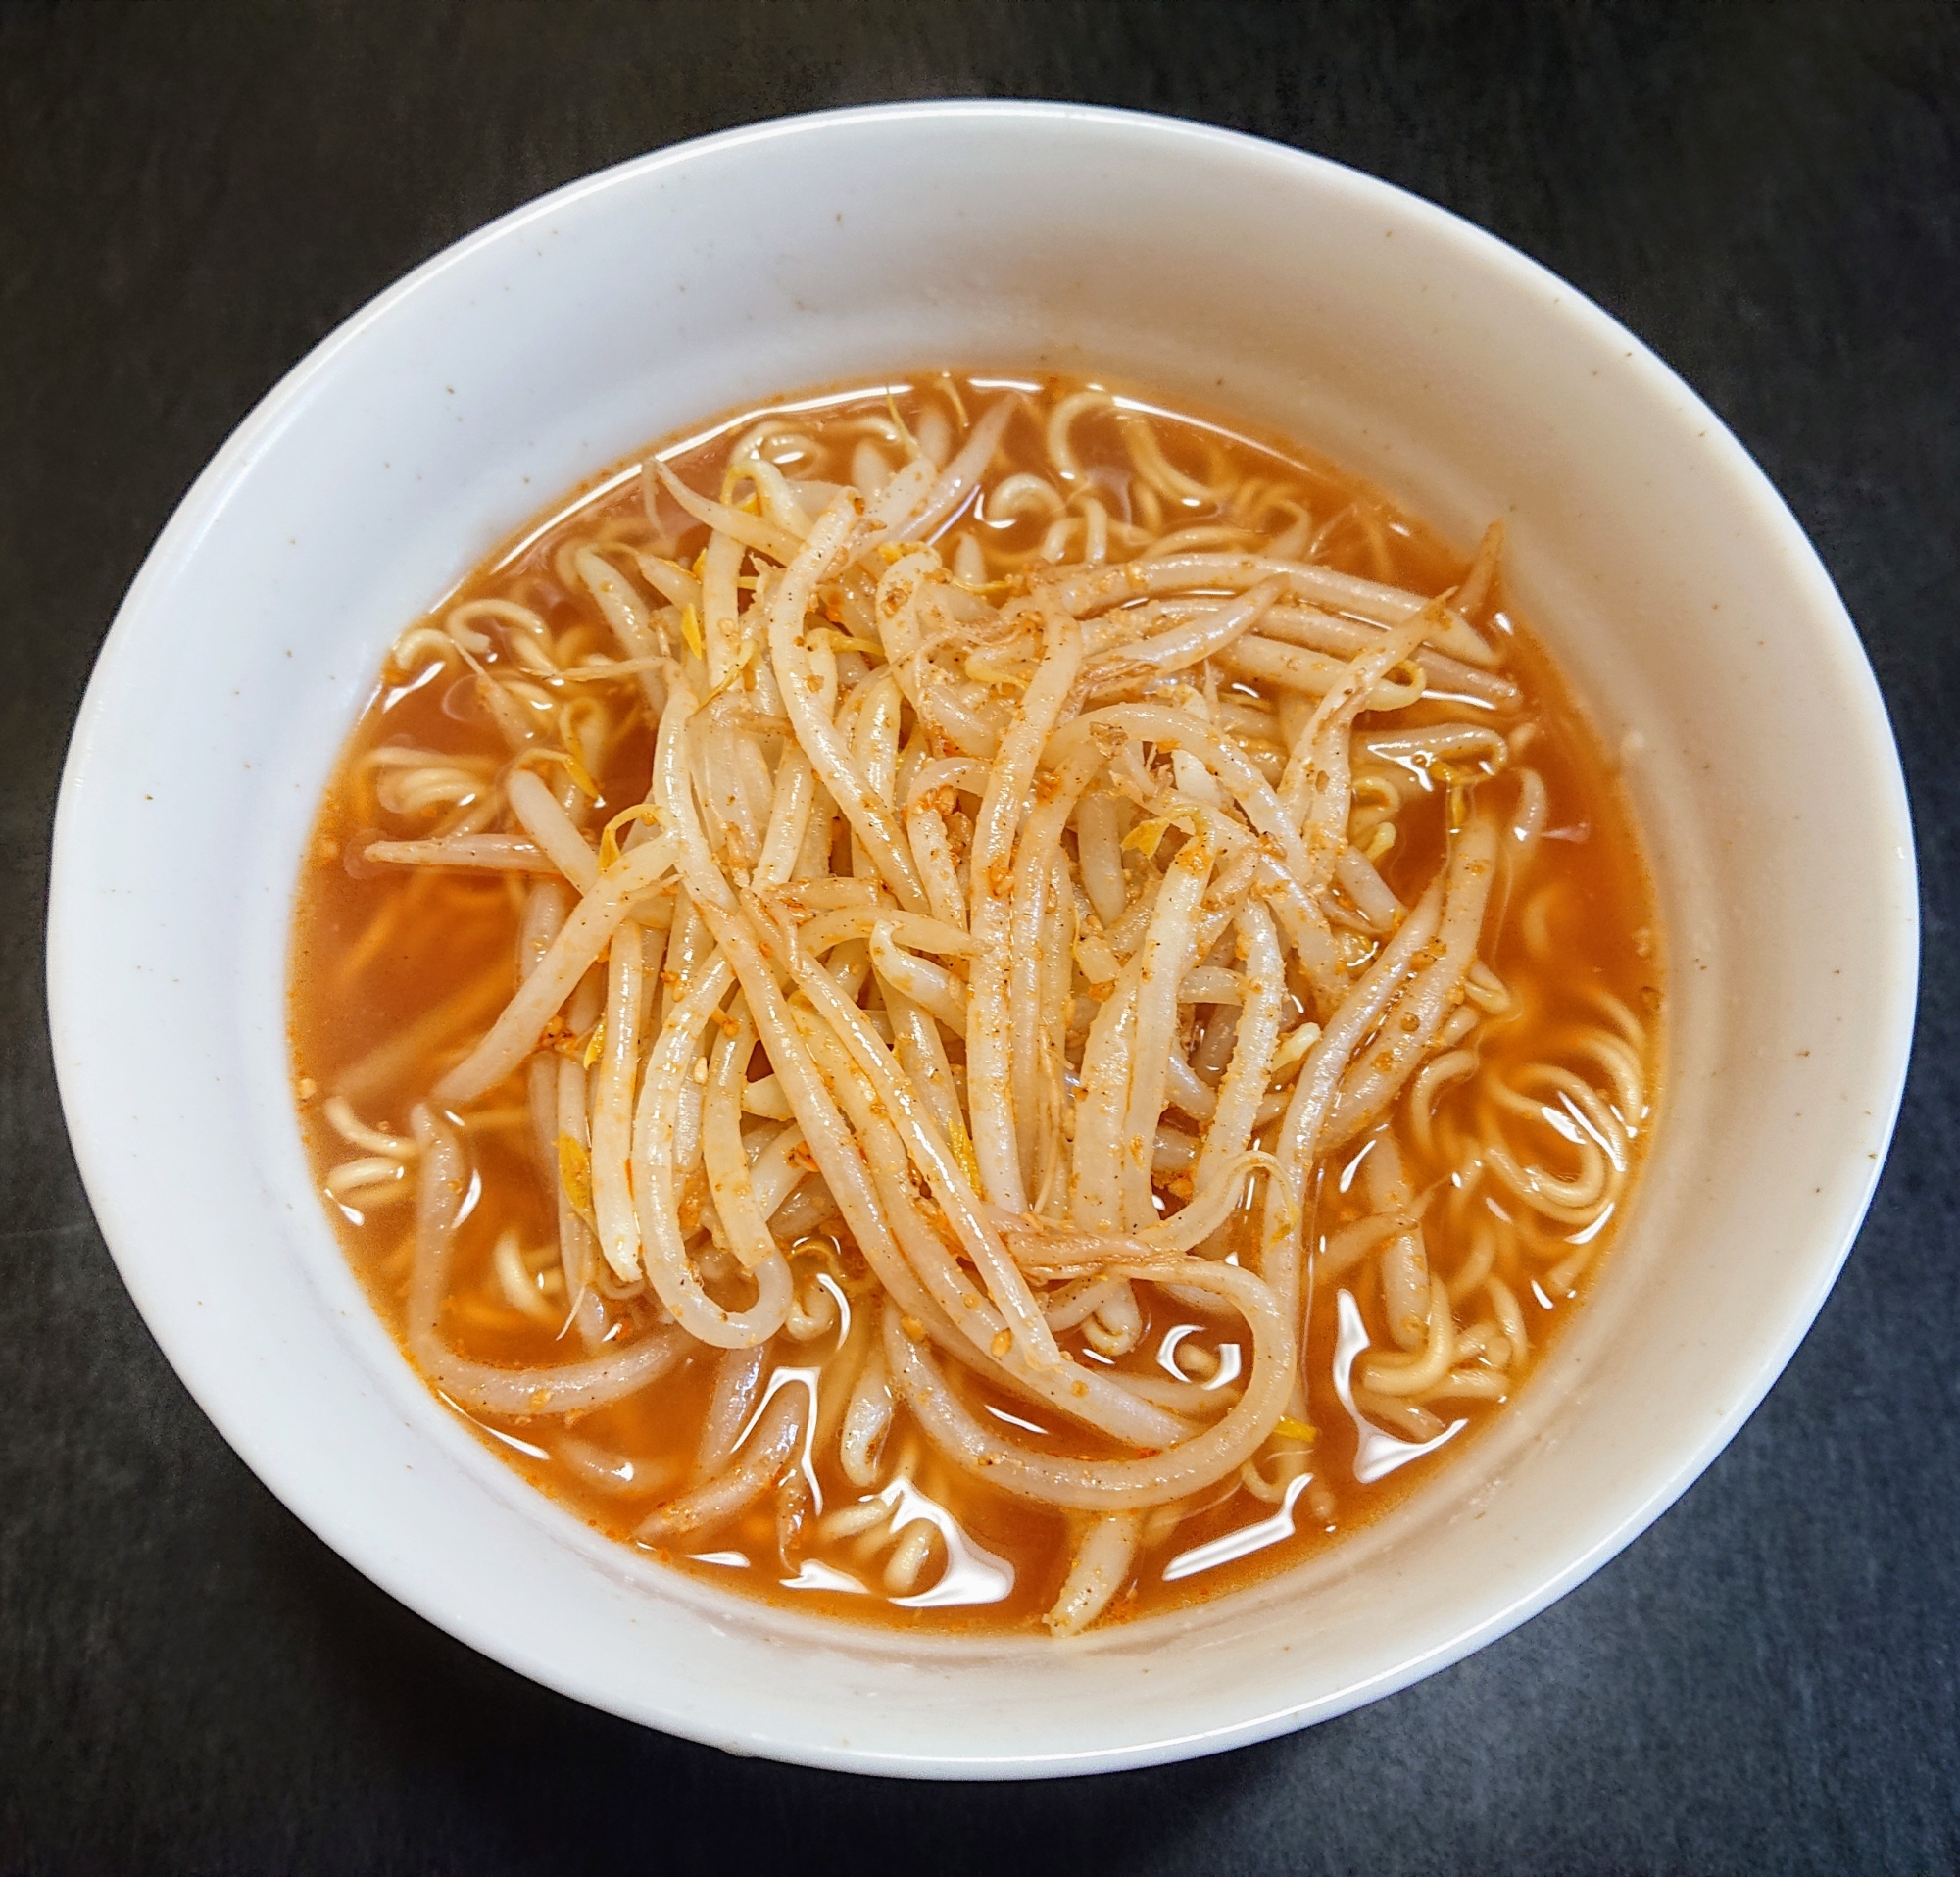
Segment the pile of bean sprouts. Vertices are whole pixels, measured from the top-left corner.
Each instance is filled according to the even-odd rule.
[[[348,1209],[416,1198],[407,1337],[429,1380],[472,1413],[571,1417],[654,1386],[690,1353],[721,1352],[696,1470],[639,1525],[648,1545],[690,1543],[774,1496],[787,1548],[813,1517],[846,1534],[862,1507],[815,1507],[797,1457],[818,1439],[867,1496],[888,1483],[901,1409],[943,1460],[977,1483],[1065,1514],[1076,1549],[1048,1626],[1073,1635],[1105,1611],[1144,1546],[1237,1483],[1271,1505],[1313,1475],[1301,1345],[1311,1289],[1376,1260],[1392,1346],[1348,1355],[1341,1383],[1362,1438],[1408,1450],[1446,1433],[1438,1404],[1507,1392],[1530,1344],[1499,1244],[1513,1216],[1555,1227],[1551,1286],[1569,1286],[1621,1198],[1647,1105],[1647,1026],[1616,998],[1522,1080],[1486,1077],[1474,1118],[1439,1144],[1438,1095],[1479,1074],[1478,1032],[1511,998],[1480,954],[1503,918],[1544,921],[1531,889],[1547,805],[1496,605],[1497,530],[1454,590],[1425,595],[1333,569],[1316,558],[1333,523],[1285,481],[1173,465],[1149,416],[1093,387],[982,393],[948,380],[907,425],[891,403],[814,424],[771,416],[735,440],[711,494],[650,458],[633,524],[571,532],[552,567],[595,621],[564,629],[516,600],[470,600],[402,637],[393,670],[466,680],[508,751],[494,760],[384,745],[365,759],[376,800],[426,835],[366,843],[365,865],[501,873],[523,894],[515,995],[448,1012],[466,1034],[401,1132],[362,1120],[363,1077],[343,1078],[324,1119],[357,1153],[326,1179]],[[556,1243],[536,1257],[500,1242],[495,1278],[521,1310],[567,1327],[567,1360],[520,1370],[466,1358],[441,1333],[458,1223],[472,1185],[471,1109],[513,1088],[556,1207]],[[1234,1387],[1147,1378],[1103,1361],[1137,1345],[1151,1289],[1245,1338]],[[862,1259],[853,1363],[823,1407],[798,1382],[761,1393],[771,1352],[838,1329],[835,1270],[797,1252],[825,1225]],[[1436,871],[1405,904],[1377,870],[1410,800],[1442,794],[1447,837]],[[961,1372],[1081,1433],[1078,1456],[1024,1442],[971,1407]],[[1317,1169],[1372,1135],[1362,1214],[1315,1233]],[[634,727],[654,738],[644,801],[600,806],[595,774]],[[1084,468],[1073,435],[1087,418],[1121,426],[1121,486]],[[1417,1193],[1391,1121],[1454,1168],[1444,1192]],[[899,1536],[886,1583],[914,1584],[933,1551],[925,1526]],[[1009,423],[1040,437],[1041,468],[996,472]],[[1425,1223],[1470,1249],[1453,1273],[1431,1269]],[[648,1305],[622,1337],[616,1307]]]

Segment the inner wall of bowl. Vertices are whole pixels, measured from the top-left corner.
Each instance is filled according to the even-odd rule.
[[[442,259],[333,340],[210,473],[197,528],[169,543],[131,600],[146,634],[97,683],[113,716],[163,696],[190,721],[223,720],[207,748],[143,733],[88,757],[124,808],[157,792],[208,833],[187,857],[121,850],[81,878],[145,908],[148,980],[115,989],[103,1015],[140,1037],[154,1195],[220,1224],[159,1264],[113,1198],[98,1208],[144,1311],[225,1434],[302,1515],[399,1597],[521,1670],[615,1710],[749,1752],[906,1771],[1122,1764],[1251,1737],[1383,1694],[1510,1625],[1605,1557],[1690,1478],[1767,1384],[1826,1288],[1876,1169],[1890,1111],[1868,1097],[1901,991],[1856,967],[1899,955],[1911,875],[1870,839],[1895,814],[1882,714],[1827,583],[1733,444],[1660,369],[1559,284],[1435,211],[1332,167],[1189,127],[1091,114],[982,109],[870,114],[741,133],[580,184]],[[847,1631],[718,1596],[645,1567],[542,1502],[437,1408],[371,1316],[310,1195],[288,1101],[282,1004],[291,886],[320,785],[391,636],[538,506],[650,438],[775,392],[942,364],[1107,373],[1291,434],[1372,475],[1467,547],[1493,514],[1510,518],[1517,589],[1612,743],[1623,740],[1664,904],[1670,958],[1671,1080],[1661,1143],[1597,1292],[1536,1383],[1445,1483],[1306,1572],[1067,1650]],[[1823,906],[1802,890],[1819,851],[1855,875]],[[169,656],[192,623],[212,656],[191,678]],[[1813,782],[1799,806],[1778,784],[1796,746]]]

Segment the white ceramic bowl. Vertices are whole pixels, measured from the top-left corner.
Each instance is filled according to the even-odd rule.
[[[746,128],[621,166],[524,208],[435,259],[338,330],[265,400],[196,483],[139,574],[93,674],[59,805],[49,941],[53,1026],[62,1092],[89,1194],[125,1280],[166,1354],[227,1440],[299,1516],[368,1576],[443,1628],[529,1676],[614,1712],[742,1753],[880,1772],[986,1776],[1111,1768],[1191,1755],[1300,1726],[1389,1693],[1505,1632],[1610,1558],[1705,1468],[1777,1376],[1828,1292],[1872,1192],[1903,1081],[1916,981],[1915,887],[1903,785],[1879,694],[1839,600],[1778,495],[1708,409],[1630,335],[1560,280],[1448,214],[1341,168],[1262,143],[1168,121],[1049,105],[945,104],[845,113]],[[760,1607],[658,1570],[537,1497],[434,1403],[363,1300],[312,1193],[288,1096],[282,990],[295,869],[322,781],[390,637],[541,503],[642,442],[748,398],[938,362],[1106,372],[1256,420],[1353,465],[1467,545],[1494,514],[1508,519],[1516,588],[1627,765],[1658,877],[1671,955],[1671,1060],[1663,1126],[1636,1208],[1588,1305],[1519,1402],[1427,1491],[1319,1563],[1223,1600],[1057,1648],[1045,1641],[906,1640]]]

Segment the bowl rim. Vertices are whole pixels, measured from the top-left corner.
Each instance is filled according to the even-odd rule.
[[[486,1655],[577,1700],[708,1745],[813,1766],[901,1776],[996,1778],[1063,1775],[1169,1762],[1258,1741],[1370,1703],[1453,1663],[1536,1614],[1602,1566],[1665,1511],[1713,1463],[1786,1368],[1840,1272],[1871,1203],[1902,1103],[1916,1015],[1920,935],[1914,838],[1902,768],[1878,679],[1826,568],[1776,487],[1725,422],[1655,353],[1591,298],[1496,235],[1414,193],[1332,160],[1252,135],[1156,114],[1063,102],[958,99],[860,106],[761,121],[671,145],[603,168],[514,208],[434,254],[333,327],[256,403],[191,484],[142,563],[101,645],[71,735],[54,818],[47,924],[47,994],[57,1083],[83,1185],[120,1274],[179,1381],[257,1476],[307,1527],[392,1598]],[[154,597],[169,587],[236,488],[340,358],[452,272],[586,201],[710,156],[811,138],[869,123],[940,124],[969,121],[1072,123],[1093,134],[1113,129],[1266,164],[1277,181],[1345,190],[1379,201],[1520,292],[1551,291],[1562,315],[1623,353],[1644,398],[1665,397],[1704,425],[1729,494],[1748,499],[1814,601],[1814,624],[1836,637],[1838,701],[1872,732],[1862,752],[1888,806],[1902,882],[1881,1021],[1868,1054],[1882,1150],[1828,1227],[1838,1244],[1800,1292],[1780,1294],[1782,1335],[1648,1493],[1529,1594],[1468,1625],[1445,1647],[1389,1667],[1360,1686],[1196,1734],[1159,1734],[1149,1744],[1030,1758],[927,1759],[712,1725],[648,1700],[630,1713],[606,1694],[512,1649],[451,1609],[372,1533],[323,1512],[289,1457],[202,1387],[198,1357],[170,1332],[147,1257],[136,1252],[147,1225],[126,1200],[105,1129],[75,1084],[74,1036],[81,1019],[82,991],[67,969],[69,932],[85,912],[73,854],[90,777],[88,757],[118,668],[138,639]]]

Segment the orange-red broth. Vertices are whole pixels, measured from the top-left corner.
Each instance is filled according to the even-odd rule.
[[[343,1088],[366,1122],[402,1132],[410,1110],[511,995],[525,876],[370,868],[345,859],[368,837],[415,838],[427,824],[384,812],[358,768],[366,752],[390,742],[504,758],[499,737],[454,677],[378,682],[346,746],[321,809],[295,912],[290,1007],[294,1074],[310,1155],[320,1177],[352,1152],[319,1118],[321,1101]],[[1546,914],[1556,970],[1528,958],[1513,915],[1482,955],[1519,1001],[1516,1018],[1486,1023],[1478,1040],[1486,1071],[1500,1074],[1555,1052],[1564,1027],[1598,1020],[1585,994],[1601,987],[1648,1019],[1661,1004],[1651,896],[1630,814],[1605,753],[1535,639],[1506,614],[1506,667],[1542,726],[1530,757],[1548,787],[1550,840],[1521,891],[1556,881]],[[956,1558],[941,1539],[919,1594],[896,1601],[882,1591],[876,1542],[807,1543],[785,1569],[771,1498],[668,1563],[733,1588],[852,1618],[997,1629],[1030,1627],[1052,1604],[1070,1559],[1065,1517],[969,1482],[931,1454],[901,1408],[887,1455],[916,1447],[913,1489],[955,1520]],[[1332,1379],[1338,1290],[1353,1294],[1375,1348],[1388,1347],[1375,1261],[1313,1289],[1308,1314],[1307,1404],[1317,1434],[1312,1484],[1287,1517],[1229,1481],[1141,1556],[1112,1618],[1221,1591],[1315,1555],[1432,1479],[1504,1402],[1444,1403],[1458,1437],[1368,1485],[1353,1476],[1357,1433],[1337,1400]],[[531,1366],[574,1358],[578,1350],[503,1302],[490,1275],[491,1247],[513,1225],[527,1248],[556,1241],[517,1078],[464,1112],[482,1196],[460,1230],[442,1332],[462,1354],[490,1362]],[[684,1486],[719,1353],[704,1349],[648,1391],[577,1420],[471,1420],[506,1460],[601,1530],[626,1541],[662,1491],[618,1496],[562,1457],[566,1440],[631,1459],[638,1480]],[[1318,549],[1326,565],[1429,594],[1462,580],[1467,560],[1362,481],[1324,462],[1193,417],[1155,419],[1167,458],[1198,470],[1220,455],[1297,484],[1318,518],[1345,515]],[[476,569],[430,617],[466,598],[514,597],[543,613],[555,631],[583,619],[609,644],[591,602],[554,577],[553,553],[567,534],[602,523],[615,539],[649,535],[636,481],[612,476],[573,495]],[[378,1311],[400,1334],[410,1260],[411,1205],[353,1211],[327,1199],[330,1216]],[[1534,1257],[1512,1244],[1497,1256],[1526,1310],[1535,1361],[1585,1290],[1584,1272],[1558,1297],[1534,1280],[1558,1261],[1560,1232],[1512,1208]],[[1407,809],[1381,872],[1405,901],[1414,899],[1442,857],[1442,791]],[[1121,1365],[1160,1374],[1159,1353],[1175,1331],[1235,1366],[1235,1325],[1182,1321],[1143,1286],[1147,1332]],[[652,733],[641,728],[619,738],[599,777],[603,816],[645,796]],[[1320,1167],[1312,1231],[1317,1241],[1368,1208],[1347,1164]],[[694,487],[714,490],[730,442],[771,406],[733,417],[672,465]],[[1090,415],[1073,431],[1085,467],[1120,488],[1124,447],[1107,415]],[[1039,424],[1022,418],[1007,430],[994,475],[1044,468]],[[876,1316],[856,1301],[836,1334],[777,1357],[778,1365],[818,1370],[856,1321],[862,1337]],[[914,425],[956,386],[973,408],[974,388],[943,377],[894,392],[898,411]],[[948,1368],[970,1402],[1011,1414],[1018,1439],[1043,1423],[1025,1401],[997,1399],[956,1364]],[[1439,1097],[1438,1139],[1474,1127],[1479,1077]],[[836,1468],[834,1442],[813,1444],[814,1486],[827,1507],[859,1497]],[[826,421],[887,408],[883,385],[796,420],[821,440]],[[1461,1221],[1453,1237],[1432,1217],[1426,1231],[1432,1267],[1447,1275],[1469,1256]],[[1449,1174],[1401,1128],[1403,1149],[1418,1193]],[[1402,726],[1464,716],[1462,704],[1425,701],[1395,718]],[[829,1236],[847,1291],[861,1265],[833,1218]],[[1058,1452],[1095,1452],[1081,1432],[1046,1427],[1035,1438]],[[666,517],[687,559],[706,538],[675,512]],[[1026,520],[999,537],[1009,550],[1029,547],[1043,523]],[[637,1301],[613,1308],[634,1328],[652,1324],[652,1309]],[[1101,1359],[1073,1334],[1063,1340],[1083,1359]],[[1236,1557],[1230,1536],[1265,1541]],[[1044,386],[1044,405],[1072,387]]]

